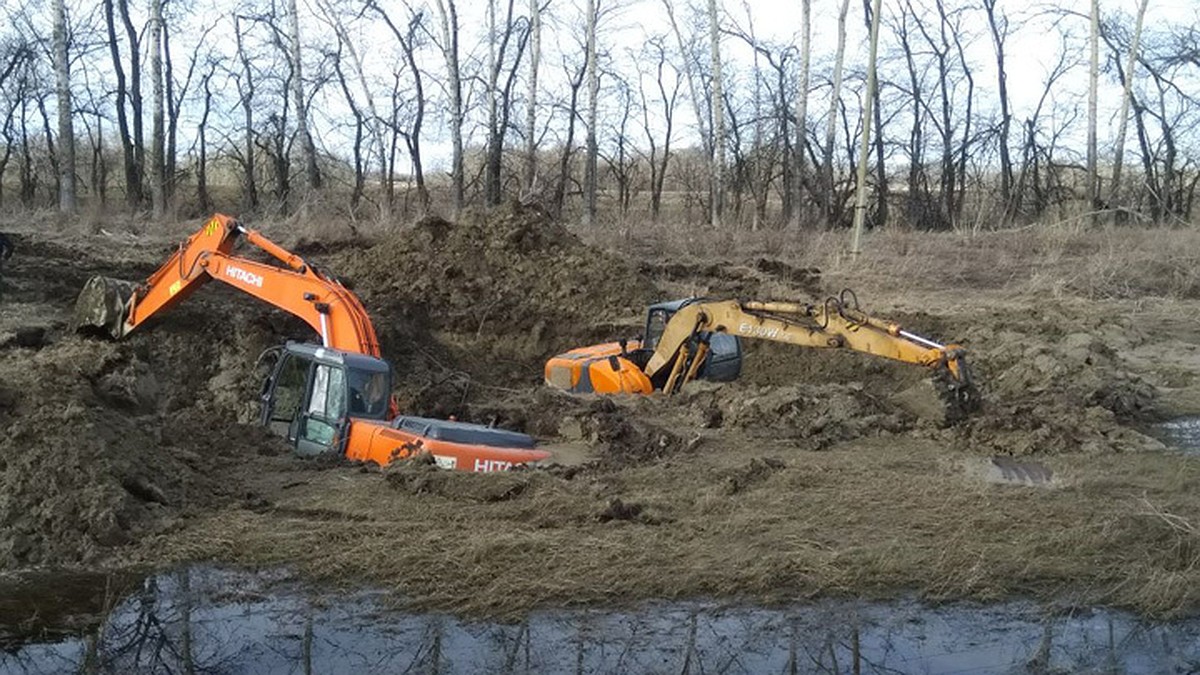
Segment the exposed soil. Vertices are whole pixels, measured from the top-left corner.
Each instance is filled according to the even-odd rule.
[[[298,460],[255,425],[259,352],[288,338],[312,339],[303,324],[216,284],[119,342],[72,334],[67,324],[74,296],[92,274],[139,280],[154,270],[172,246],[170,240],[96,235],[37,235],[16,225],[18,250],[0,284],[0,572],[39,566],[115,567],[197,560],[286,565],[332,583],[390,583],[407,602],[455,611],[502,614],[541,604],[610,603],[648,598],[710,596],[780,600],[823,593],[884,595],[913,590],[937,598],[1033,594],[1123,605],[1162,615],[1195,611],[1200,590],[1200,462],[1169,451],[1143,431],[1152,420],[1200,412],[1200,327],[1181,317],[1196,316],[1196,300],[1150,296],[1104,301],[1072,294],[1022,295],[979,285],[968,292],[915,294],[881,274],[821,273],[809,265],[756,255],[724,260],[651,260],[584,241],[537,210],[514,207],[455,223],[429,218],[379,241],[303,248],[308,259],[349,282],[370,310],[399,377],[396,393],[405,411],[489,423],[534,434],[562,460],[555,466],[494,476],[450,473],[414,462],[379,468]],[[903,393],[925,385],[921,368],[856,354],[749,343],[741,381],[697,385],[675,398],[591,399],[554,392],[540,385],[544,358],[566,348],[638,332],[646,303],[688,295],[818,301],[846,284],[860,287],[864,308],[932,338],[965,344],[986,403],[981,413],[949,428],[911,413]],[[987,480],[979,467],[997,457],[1034,458],[1052,479],[1027,488]]]

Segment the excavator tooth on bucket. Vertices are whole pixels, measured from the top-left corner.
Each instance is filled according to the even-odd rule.
[[[85,285],[76,301],[72,326],[75,331],[103,331],[114,338],[122,337],[129,304],[136,288],[136,283],[102,276],[93,276]]]

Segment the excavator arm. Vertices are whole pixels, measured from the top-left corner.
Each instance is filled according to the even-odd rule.
[[[938,374],[955,390],[974,395],[974,388],[964,357],[964,350],[956,345],[943,345],[905,330],[898,324],[870,316],[860,310],[852,293],[843,291],[842,297],[829,299],[821,305],[778,302],[732,301],[698,302],[681,307],[667,324],[645,368],[646,375],[652,379],[667,366],[672,367],[663,390],[671,394],[693,379],[707,352],[707,335],[716,332],[730,333],[745,338],[769,340],[813,348],[843,348],[942,371]],[[847,300],[847,295],[854,300],[852,306]]]
[[[76,324],[104,329],[117,338],[124,336],[151,318],[183,301],[202,285],[215,279],[301,318],[321,336],[323,346],[376,357],[381,356],[378,339],[367,314],[357,297],[336,280],[325,275],[302,259],[228,216],[216,214],[186,240],[142,285],[101,277],[90,279],[76,303]],[[235,256],[232,252],[238,239],[243,239],[282,263],[283,267]]]

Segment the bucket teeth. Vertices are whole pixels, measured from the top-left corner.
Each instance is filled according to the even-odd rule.
[[[135,283],[101,276],[94,276],[86,283],[76,301],[72,327],[77,331],[90,331],[101,330],[115,338],[120,338],[123,333],[130,300],[135,290]]]

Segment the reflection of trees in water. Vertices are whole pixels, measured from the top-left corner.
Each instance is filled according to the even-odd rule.
[[[381,610],[369,595],[311,598],[250,575],[200,569],[156,577],[114,606],[101,626],[68,645],[34,647],[0,655],[0,673],[80,672],[87,673],[135,672],[206,673],[277,671],[293,672],[420,673],[488,672],[509,675],[534,672],[843,673],[954,672],[968,667],[1026,671],[1123,669],[1124,664],[1161,664],[1166,669],[1196,670],[1200,663],[1200,623],[1151,627],[1111,613],[1094,612],[1040,617],[1032,605],[930,608],[905,603],[878,605],[862,602],[828,602],[787,610],[727,609],[701,604],[650,605],[631,612],[600,611],[538,612],[515,624],[462,621],[445,615],[408,615]]]
[[[185,569],[175,573],[148,578],[140,589],[118,606],[94,632],[85,637],[86,648],[80,671],[84,673],[135,672],[180,672],[186,675],[208,672],[222,672],[237,663],[239,654],[226,652],[212,633],[226,627],[210,624],[204,619],[197,620],[192,614],[196,600],[191,581],[192,571]]]

